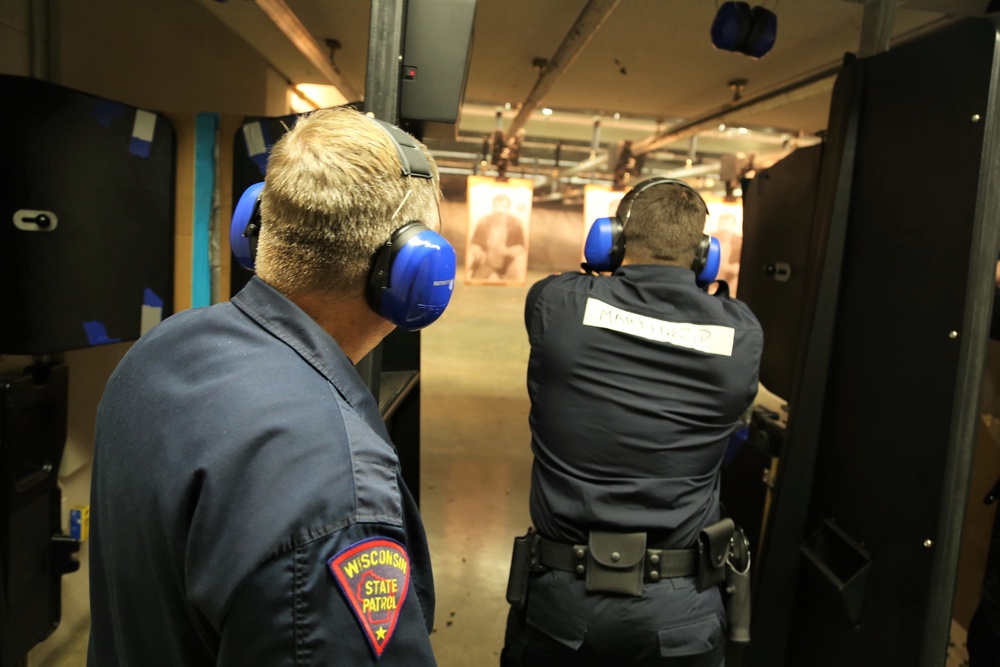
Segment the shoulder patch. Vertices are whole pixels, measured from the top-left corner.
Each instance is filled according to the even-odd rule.
[[[400,611],[407,594],[410,577],[410,566],[406,550],[400,543],[388,538],[375,537],[351,545],[330,559],[327,564],[347,599],[376,657],[380,658],[395,630]]]

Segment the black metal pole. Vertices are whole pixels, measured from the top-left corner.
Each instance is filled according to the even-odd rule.
[[[405,31],[406,0],[372,0],[369,31],[369,43],[365,86],[364,109],[366,113],[372,113],[376,118],[395,124],[398,120],[400,80],[400,71]],[[383,349],[381,344],[357,364],[358,371],[374,396],[379,399]]]

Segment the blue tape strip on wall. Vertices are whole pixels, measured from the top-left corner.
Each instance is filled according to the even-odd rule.
[[[216,144],[220,115],[215,113],[200,113],[196,119],[195,135],[194,196],[192,254],[192,308],[211,305],[211,274],[210,249],[211,220],[216,177]]]

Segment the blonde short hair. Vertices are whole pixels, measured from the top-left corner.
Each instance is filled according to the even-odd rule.
[[[416,220],[437,231],[438,227],[439,178],[436,164],[424,146],[419,144],[431,165],[433,179],[402,177],[402,165],[389,135],[377,122],[348,107],[320,110],[299,118],[293,128],[272,147],[261,200],[261,227],[255,263],[258,276],[286,295],[313,293],[355,295],[364,288],[375,251],[404,223]]]

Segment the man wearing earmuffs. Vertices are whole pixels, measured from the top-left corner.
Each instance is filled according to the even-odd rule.
[[[91,563],[92,623],[89,666],[434,665],[429,637],[434,615],[434,590],[427,542],[417,508],[401,477],[400,464],[376,403],[354,366],[397,326],[415,330],[434,321],[445,307],[454,284],[455,252],[439,234],[439,173],[423,146],[407,134],[349,109],[322,110],[301,118],[271,150],[264,188],[251,191],[249,214],[231,237],[251,252],[237,256],[257,273],[231,301],[174,315],[142,337],[129,351],[109,381],[99,409],[93,473]]]
[[[587,240],[585,272],[556,275],[541,280],[529,290],[524,314],[531,347],[528,369],[533,466],[529,501],[534,528],[516,540],[506,598],[511,604],[501,665],[660,665],[718,667],[724,663],[726,637],[747,641],[746,618],[728,619],[720,585],[748,572],[746,547],[731,520],[723,518],[719,500],[720,470],[727,443],[756,394],[763,333],[748,306],[730,296],[724,283],[710,296],[704,287],[715,278],[705,272],[713,244],[703,234],[708,209],[698,193],[682,182],[659,178],[640,183],[624,197],[613,219],[599,219]]]

